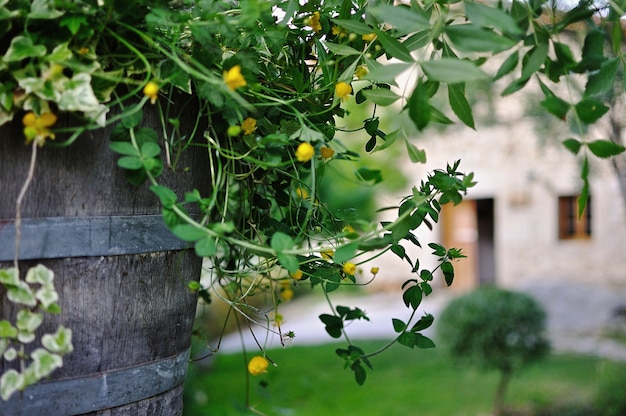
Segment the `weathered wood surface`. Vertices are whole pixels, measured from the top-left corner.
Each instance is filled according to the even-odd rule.
[[[150,362],[179,354],[188,348],[197,298],[187,287],[188,282],[200,276],[201,260],[190,250],[141,254],[53,259],[20,263],[20,269],[23,274],[28,267],[41,262],[54,271],[62,314],[46,318],[41,330],[51,333],[60,323],[73,330],[74,352],[64,359],[64,367],[56,371],[50,379],[86,376]],[[103,131],[88,133],[66,148],[46,147],[39,149],[35,177],[23,203],[22,214],[24,218],[142,215],[160,214],[161,209],[157,198],[144,186],[137,188],[128,184],[122,170],[116,167],[117,156],[109,148],[109,127]],[[31,147],[25,146],[19,121],[0,127],[0,221],[14,219],[16,198],[27,174]],[[205,148],[196,147],[182,156],[175,173],[167,170],[159,182],[169,186],[181,197],[187,191],[197,188],[205,195],[208,191]],[[98,415],[176,415],[181,413],[182,406],[181,387],[155,397],[124,406],[92,413]],[[1,293],[0,310],[2,318],[14,316],[13,307]],[[144,124],[155,125],[156,112],[145,118]],[[181,126],[192,125],[192,120],[181,120]],[[0,241],[2,245],[13,245],[14,241]],[[0,359],[0,372],[6,367]],[[0,267],[9,267],[10,263],[4,262]]]

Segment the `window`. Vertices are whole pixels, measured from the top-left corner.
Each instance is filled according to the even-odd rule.
[[[559,239],[589,239],[591,236],[591,217],[592,209],[591,198],[589,198],[585,209],[580,219],[578,216],[578,198],[575,196],[564,196],[559,198]]]

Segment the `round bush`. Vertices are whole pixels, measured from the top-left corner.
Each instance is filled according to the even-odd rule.
[[[448,349],[454,357],[483,368],[497,369],[509,373],[526,364],[544,357],[549,352],[549,343],[544,335],[546,318],[545,311],[534,299],[527,295],[492,287],[485,287],[451,301],[440,315],[437,330],[439,343]]]

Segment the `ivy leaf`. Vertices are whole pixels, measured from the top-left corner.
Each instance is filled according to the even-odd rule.
[[[12,395],[14,393],[20,390],[24,387],[24,376],[16,371],[12,369],[5,371],[0,380],[0,396],[3,400],[7,401]]]
[[[36,379],[39,380],[51,374],[56,369],[62,367],[63,361],[60,355],[53,353],[51,353],[42,348],[38,348],[30,355],[33,361],[29,369],[31,368]]]
[[[442,58],[437,60],[421,62],[421,67],[430,80],[449,83],[456,83],[489,79],[488,75],[478,68],[471,62],[454,58]]]
[[[45,56],[47,51],[45,46],[41,45],[34,45],[30,38],[23,36],[15,36],[11,41],[11,43],[8,49],[5,53],[2,59],[5,62],[18,62],[28,58],[36,58]]]
[[[64,355],[69,353],[73,351],[72,341],[72,331],[64,326],[60,325],[57,330],[54,334],[44,334],[41,340],[44,347],[49,351],[53,353]]]
[[[612,141],[608,140],[596,140],[591,142],[587,143],[589,150],[596,156],[602,158],[606,158],[620,154],[626,151],[625,147]]]
[[[7,287],[7,296],[10,301],[21,304],[29,306],[36,306],[37,302],[35,297],[29,285],[22,281],[18,281],[16,286],[11,286]]]

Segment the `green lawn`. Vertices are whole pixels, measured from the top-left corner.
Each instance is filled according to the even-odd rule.
[[[343,363],[334,353],[334,346],[326,345],[311,347],[290,347],[286,349],[270,351],[269,356],[279,364],[263,376],[250,377],[250,403],[263,414],[281,416],[289,415],[303,416],[335,415],[348,416],[405,415],[436,416],[489,415],[497,380],[497,373],[485,373],[453,365],[441,349],[427,350],[411,350],[399,345],[372,360],[374,371],[369,373],[365,386],[357,386],[351,371],[343,369]],[[589,403],[593,400],[603,367],[613,364],[597,358],[566,355],[553,355],[545,361],[530,367],[515,375],[507,396],[507,404],[518,411],[565,404]],[[185,416],[214,415],[250,415],[255,414],[246,409],[246,384],[245,361],[241,354],[218,354],[209,371],[203,371],[198,365],[192,365],[186,389]],[[370,342],[360,346],[367,350],[376,345]],[[564,414],[560,412],[543,414]]]

